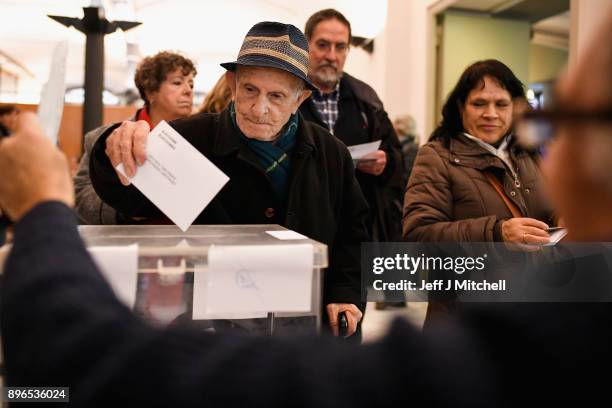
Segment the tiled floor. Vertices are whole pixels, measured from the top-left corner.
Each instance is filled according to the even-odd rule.
[[[389,325],[395,318],[403,318],[408,320],[420,329],[423,324],[427,307],[427,302],[409,302],[405,308],[387,308],[383,310],[375,310],[375,302],[368,303],[362,327],[363,333],[363,342],[369,342],[374,341],[386,333]]]

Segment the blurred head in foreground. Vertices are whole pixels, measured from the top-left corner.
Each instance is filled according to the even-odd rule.
[[[612,14],[610,14],[594,39],[575,66],[562,78],[557,87],[557,107],[549,112],[535,112],[525,120],[540,138],[550,140],[544,165],[545,177],[554,201],[570,232],[569,239],[581,241],[612,241],[612,153],[612,60]]]

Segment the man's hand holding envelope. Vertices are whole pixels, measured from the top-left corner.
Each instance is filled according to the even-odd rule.
[[[183,231],[187,230],[197,217],[230,179],[167,123],[163,120],[151,131],[146,121],[131,122],[126,121],[107,138],[105,151],[111,162],[122,184],[126,186],[132,184],[140,191]]]

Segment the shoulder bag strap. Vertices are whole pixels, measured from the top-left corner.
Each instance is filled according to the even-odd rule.
[[[503,187],[498,179],[489,171],[484,171],[484,174],[487,178],[490,183],[494,188],[507,206],[511,213],[514,218],[519,218],[523,217],[523,216],[520,210],[507,196],[504,191]]]

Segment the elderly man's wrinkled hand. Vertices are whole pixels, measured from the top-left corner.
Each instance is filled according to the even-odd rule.
[[[338,315],[345,311],[348,327],[346,338],[352,335],[356,332],[358,323],[361,321],[363,314],[354,304],[337,303],[327,304],[326,308],[328,313],[329,323],[334,336],[339,336],[339,322]]]
[[[115,169],[122,162],[127,176],[131,178],[135,176],[137,170],[137,166],[142,166],[146,160],[146,144],[150,129],[147,122],[142,120],[137,122],[125,121],[116,129],[111,134],[106,141],[106,153]],[[117,170],[116,171],[122,184],[126,186],[130,185],[130,181]]]
[[[3,139],[0,143],[0,174],[4,175],[0,179],[0,205],[6,213],[12,220],[17,221],[38,204],[47,201],[60,201],[72,207],[74,203],[74,191],[68,162],[64,154],[58,150],[44,133],[33,113],[23,112],[19,117],[16,132],[10,137]]]
[[[386,153],[382,150],[378,150],[362,157],[357,163],[357,169],[364,173],[371,174],[377,176],[383,173],[387,163],[387,157]]]

